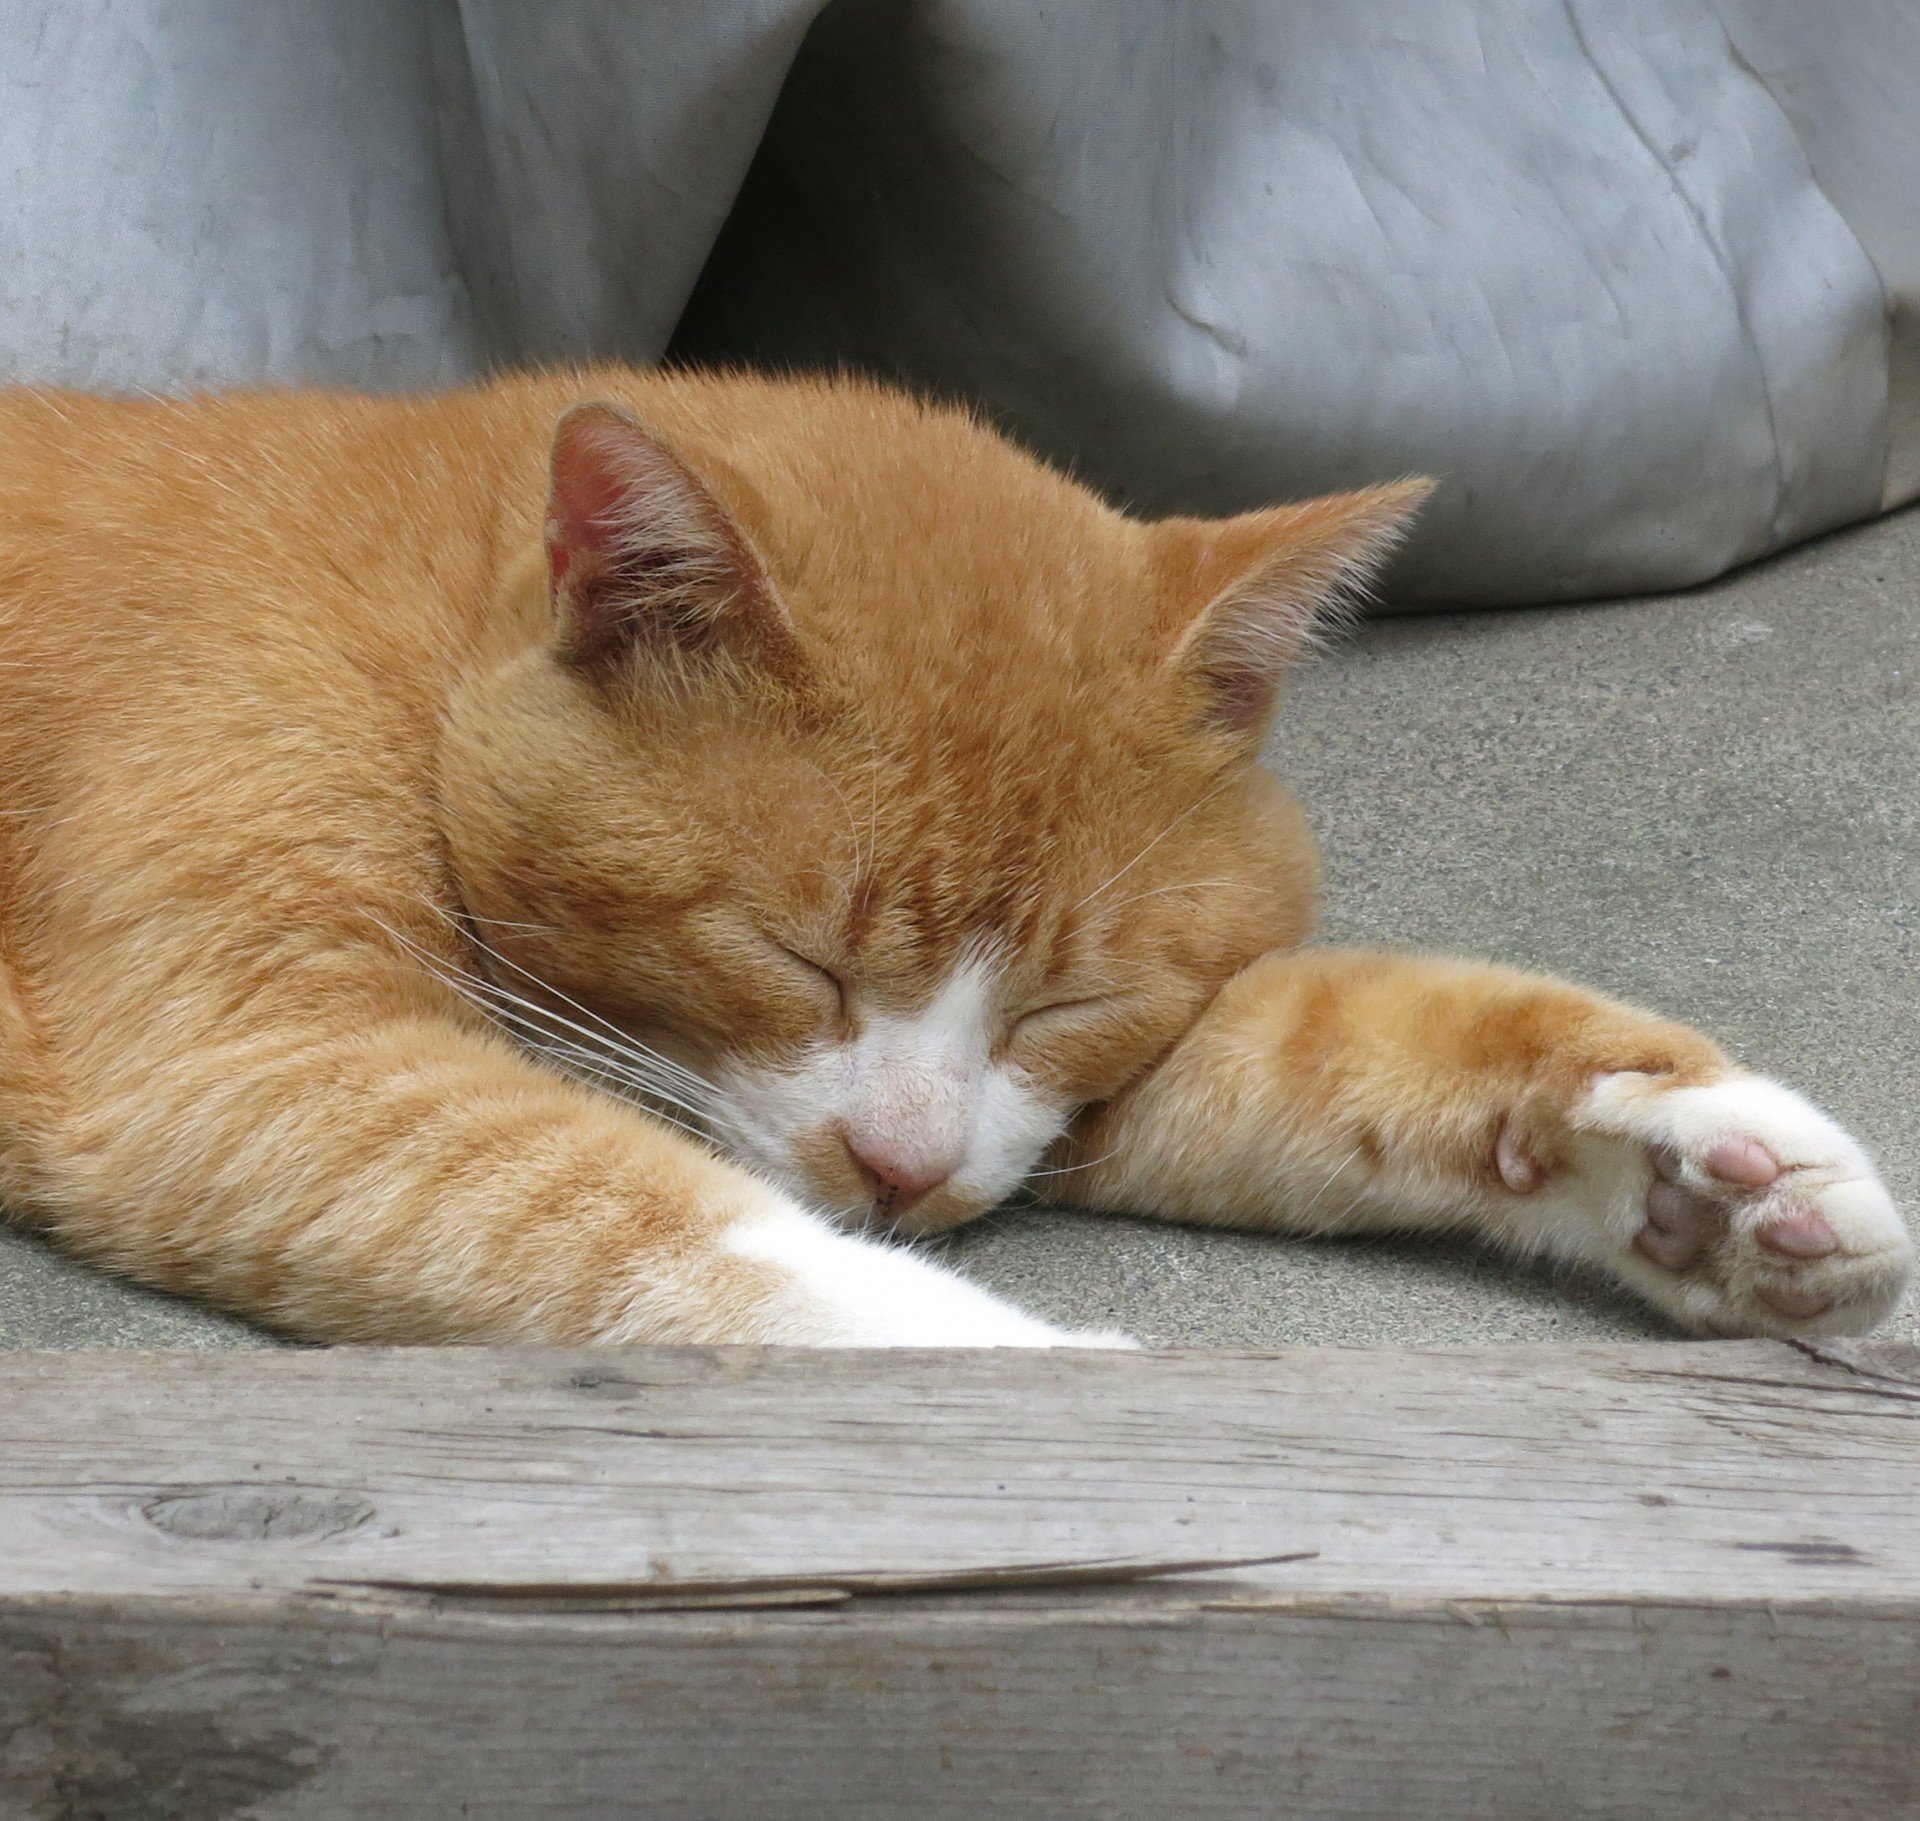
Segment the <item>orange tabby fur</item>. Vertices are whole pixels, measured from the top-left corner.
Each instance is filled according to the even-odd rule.
[[[379,400],[304,392],[143,403],[19,390],[0,394],[0,1187],[17,1213],[102,1264],[309,1337],[376,1339],[1033,1340],[1069,1338],[940,1282],[936,1268],[799,1221],[798,1202],[883,1222],[910,1167],[824,1116],[751,1168],[667,1123],[702,1111],[664,1090],[651,1113],[595,1087],[598,1033],[625,1032],[697,1079],[767,1079],[883,1026],[908,1033],[970,954],[992,954],[987,1062],[1072,1126],[1048,1155],[1063,1200],[1266,1227],[1448,1222],[1604,1263],[1692,1325],[1795,1333],[1861,1325],[1885,1310],[1906,1269],[1899,1225],[1729,1202],[1724,1175],[1590,1101],[1595,1081],[1630,1073],[1664,1091],[1742,1080],[1706,1038],[1567,987],[1477,966],[1307,951],[1315,861],[1297,810],[1252,760],[1281,665],[1328,594],[1364,575],[1422,489],[1402,485],[1218,523],[1130,521],[961,414],[865,385],[606,370],[510,378],[440,398]],[[1569,1187],[1608,1144],[1694,1197],[1699,1249],[1663,1265],[1599,1188],[1588,1236]],[[963,1172],[912,1189],[893,1224],[930,1231],[983,1211]],[[621,488],[669,505],[622,535],[691,541],[667,562],[605,541]],[[1791,1171],[1829,1167],[1768,1126],[1734,1123]],[[562,1069],[516,1043],[487,1006],[564,1053]],[[927,1293],[911,1322],[869,1309]]]

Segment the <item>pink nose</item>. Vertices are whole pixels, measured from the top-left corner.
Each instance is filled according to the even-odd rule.
[[[843,1134],[846,1147],[879,1212],[886,1214],[904,1213],[950,1178],[955,1161],[912,1155],[873,1140],[856,1141],[852,1134]]]

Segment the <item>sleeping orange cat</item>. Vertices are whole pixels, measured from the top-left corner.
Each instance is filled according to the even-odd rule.
[[[757,1341],[863,1345],[1102,1344],[1026,1314],[885,1236],[950,1228],[1038,1180],[1054,1202],[1281,1232],[1443,1227],[1603,1269],[1693,1330],[1788,1335],[1859,1331],[1887,1313],[1908,1272],[1909,1236],[1858,1145],[1794,1092],[1742,1071],[1698,1033],[1558,982],[1473,963],[1310,947],[1314,854],[1296,807],[1255,761],[1285,669],[1330,603],[1366,579],[1425,490],[1408,482],[1222,520],[1130,520],[965,416],[859,383],[649,374],[606,367],[396,400],[297,393],[158,403],[13,390],[0,399],[0,1195],[14,1215],[99,1263],[307,1337],[380,1340]]]

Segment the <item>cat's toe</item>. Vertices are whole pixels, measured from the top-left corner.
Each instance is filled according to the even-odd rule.
[[[1827,1257],[1841,1249],[1841,1242],[1831,1222],[1817,1208],[1797,1207],[1771,1217],[1755,1228],[1755,1240],[1763,1247],[1791,1258],[1814,1259]]]
[[[1656,1179],[1647,1192],[1644,1224],[1634,1236],[1634,1248],[1667,1270],[1679,1271],[1692,1267],[1723,1239],[1726,1225],[1725,1211],[1713,1202],[1673,1182]]]
[[[1747,1188],[1764,1188],[1776,1180],[1781,1173],[1782,1165],[1765,1144],[1755,1137],[1741,1134],[1722,1139],[1708,1148],[1701,1158],[1701,1167],[1716,1180]]]
[[[1645,1149],[1638,1219],[1622,1269],[1627,1278],[1676,1319],[1702,1332],[1786,1337],[1863,1332],[1888,1315],[1905,1286],[1913,1255],[1912,1237],[1864,1153],[1843,1130],[1798,1095],[1757,1077],[1735,1075],[1705,1086],[1675,1087],[1655,1077],[1622,1073],[1600,1078],[1579,1121],[1583,1130],[1629,1140]]]

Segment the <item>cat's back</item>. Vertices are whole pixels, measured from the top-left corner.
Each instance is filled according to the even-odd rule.
[[[174,400],[118,398],[0,389],[0,963],[24,906],[58,907],[63,894],[120,878],[135,896],[164,897],[174,858],[283,851],[350,853],[401,836],[425,814],[440,695],[470,649],[495,555],[501,452],[526,439],[480,392],[393,400],[296,391]]]
[[[0,719],[0,746],[88,737],[96,723],[151,719],[216,693],[291,688],[331,667],[365,676],[388,672],[398,690],[430,668],[431,653],[457,636],[452,607],[478,596],[491,555],[501,437],[480,394],[388,399],[297,390],[161,399],[0,388],[0,664],[10,712]]]
[[[227,617],[215,604],[224,577],[229,591],[304,599],[301,588],[261,586],[273,575],[318,585],[342,572],[364,593],[473,543],[489,505],[497,464],[484,399],[474,393],[392,399],[296,389],[176,398],[103,396],[34,388],[0,388],[0,624],[20,618],[22,586],[69,598],[70,610],[120,616],[163,601],[180,628],[193,622],[198,601],[211,621]]]

